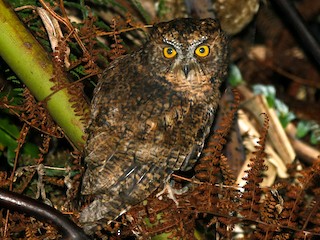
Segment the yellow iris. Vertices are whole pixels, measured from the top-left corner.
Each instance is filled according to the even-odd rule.
[[[209,47],[205,45],[203,45],[198,47],[197,47],[195,51],[195,54],[200,57],[204,57],[208,56],[208,55],[210,51]]]
[[[163,53],[165,57],[169,59],[175,57],[177,53],[175,49],[172,47],[166,47],[163,49]]]

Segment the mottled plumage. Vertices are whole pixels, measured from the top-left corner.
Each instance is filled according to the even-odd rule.
[[[174,170],[187,170],[193,167],[202,149],[205,139],[209,132],[220,97],[219,87],[226,75],[228,62],[227,40],[216,20],[210,19],[199,20],[193,19],[178,19],[172,21],[155,25],[151,31],[149,39],[140,50],[117,59],[104,72],[95,89],[91,110],[91,120],[88,130],[89,134],[86,149],[87,154],[85,160],[87,168],[83,180],[82,195],[95,194],[95,200],[81,213],[80,222],[89,225],[101,219],[111,220],[146,198],[161,185],[167,181]]]

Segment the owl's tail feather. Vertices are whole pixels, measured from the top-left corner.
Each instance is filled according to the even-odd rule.
[[[109,197],[105,195],[101,195],[98,199],[96,199],[87,207],[82,211],[80,217],[79,221],[82,223],[84,230],[87,234],[92,234],[94,229],[97,225],[97,222],[103,219],[107,221],[111,221],[115,219],[115,216],[117,216],[116,218],[126,212],[130,207],[128,206],[124,206],[123,201],[122,202],[120,198],[113,199],[109,199]]]
[[[163,169],[156,166],[147,167],[145,166],[138,166],[140,167],[131,168],[135,171],[131,171],[128,175],[126,171],[118,181],[118,182],[111,187],[109,189],[105,194],[97,195],[94,201],[82,211],[79,219],[83,226],[84,230],[87,234],[92,234],[97,223],[102,221],[110,221],[114,220],[121,215],[129,210],[131,206],[137,204],[145,199],[155,190],[160,186],[168,174]]]

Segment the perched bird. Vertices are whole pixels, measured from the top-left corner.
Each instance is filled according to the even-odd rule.
[[[112,220],[126,211],[132,206],[142,201],[158,188],[169,180],[171,174],[176,170],[188,170],[192,168],[200,154],[213,121],[220,97],[220,92],[219,88],[227,73],[228,59],[228,49],[227,38],[220,28],[218,21],[213,19],[193,19],[187,18],[174,20],[157,24],[152,28],[149,38],[140,50],[119,58],[112,62],[102,75],[95,89],[91,109],[91,119],[88,129],[88,137],[85,156],[86,169],[83,180],[82,195],[95,195],[94,201],[81,212],[80,221],[87,226],[92,226],[100,220]]]

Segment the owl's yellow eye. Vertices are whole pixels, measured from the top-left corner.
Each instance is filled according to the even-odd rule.
[[[172,47],[166,47],[163,49],[163,53],[165,57],[169,59],[175,57],[177,53],[175,49]]]
[[[208,56],[208,55],[210,51],[209,47],[205,45],[203,45],[198,47],[197,47],[195,51],[195,54],[200,57],[204,57]]]

